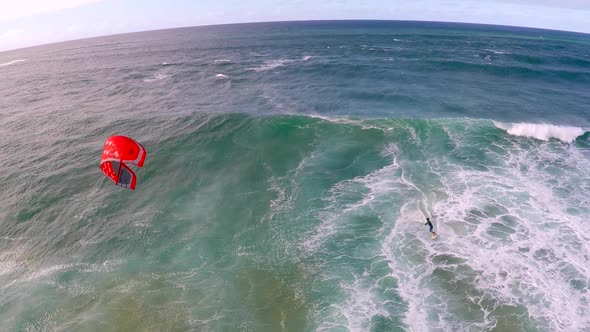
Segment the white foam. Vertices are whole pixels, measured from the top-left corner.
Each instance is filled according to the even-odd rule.
[[[259,67],[251,68],[247,68],[250,70],[256,71],[258,72],[272,70],[283,66],[293,61],[294,60],[278,59],[276,60],[265,61],[264,64]]]
[[[272,176],[268,179],[269,187],[266,191],[275,192],[276,197],[270,201],[269,213],[268,218],[271,221],[276,214],[283,213],[287,211],[291,208],[292,204],[293,197],[286,192],[287,188],[283,183],[286,179],[283,177],[278,177]]]
[[[349,231],[347,224],[351,213],[383,215],[396,208],[381,208],[390,197],[398,193],[393,185],[404,193],[404,204],[395,219],[383,218],[383,233],[388,236],[382,241],[381,252],[389,266],[389,277],[397,280],[398,287],[390,291],[398,293],[408,306],[403,321],[414,331],[445,330],[491,330],[503,320],[515,318],[501,312],[508,307],[527,310],[523,325],[544,326],[553,331],[581,330],[588,325],[587,278],[590,273],[586,256],[590,255],[590,229],[583,219],[590,209],[577,208],[578,214],[571,215],[566,211],[573,206],[590,206],[584,179],[590,178],[590,158],[574,145],[554,144],[513,139],[500,139],[501,149],[486,150],[484,143],[482,162],[489,160],[488,171],[472,168],[459,161],[437,155],[423,161],[431,170],[428,182],[437,182],[436,189],[447,194],[448,198],[430,203],[428,211],[442,211],[433,219],[441,235],[435,242],[429,238],[425,226],[414,223],[423,218],[417,199],[431,194],[417,178],[411,163],[404,167],[404,160],[394,159],[401,149],[392,145],[385,150],[394,157],[391,168],[336,184],[327,199],[329,206],[317,217],[323,221],[307,243],[309,249],[321,251],[324,241],[337,232]],[[370,330],[368,324],[378,315],[387,316],[387,308],[380,303],[382,289],[371,284],[375,276],[356,276],[354,282],[333,274],[329,277],[340,285],[345,298],[325,309],[321,316],[320,330],[344,329],[351,330]],[[468,126],[443,126],[457,150],[480,139],[482,121]],[[567,174],[557,177],[544,170],[551,165],[561,168]],[[555,189],[563,186],[571,192],[566,198],[557,195]],[[418,136],[424,141],[415,144],[429,146],[429,133]],[[554,261],[548,263],[535,257],[544,252]],[[462,319],[467,310],[472,321]],[[353,121],[348,119],[327,119],[338,122]],[[498,212],[486,210],[491,204]],[[498,229],[507,231],[502,235],[497,235]],[[447,263],[440,255],[450,257]]]
[[[492,53],[501,55],[506,54],[510,54],[507,52],[502,51],[498,51],[491,49],[483,49],[486,51],[492,52]]]
[[[393,225],[388,234],[382,242],[381,253],[385,257],[391,272],[390,276],[395,278],[399,285],[397,291],[402,298],[408,303],[408,311],[406,312],[404,322],[413,329],[416,328],[416,331],[427,331],[427,321],[426,300],[431,294],[431,290],[426,287],[421,287],[422,277],[428,273],[432,269],[420,261],[420,255],[415,253],[416,248],[427,244],[419,238],[412,239],[416,226],[415,220],[422,220],[422,216],[414,204],[408,202],[401,207],[400,211],[400,215]],[[414,246],[406,247],[399,244],[410,241],[415,242]]]
[[[27,237],[14,237],[4,236],[0,236],[0,239],[2,239],[11,241],[20,240],[18,241],[23,240],[29,238]]]
[[[163,80],[169,78],[169,75],[159,73],[155,75],[154,76],[149,78],[145,78],[143,81],[147,83],[155,82],[156,81]]]
[[[18,63],[27,61],[27,59],[19,59],[11,61],[4,63],[0,63],[0,67],[2,67],[12,65]]]
[[[584,282],[590,273],[585,256],[590,254],[587,235],[589,230],[581,216],[572,216],[566,212],[570,206],[585,206],[590,203],[578,178],[588,178],[590,161],[579,153],[575,146],[554,146],[542,144],[524,149],[518,142],[504,144],[504,149],[497,152],[489,151],[494,160],[503,161],[494,172],[486,172],[459,168],[441,177],[449,196],[448,200],[440,203],[439,210],[444,211],[441,217],[444,234],[440,241],[445,243],[445,248],[439,248],[431,253],[447,253],[465,260],[467,266],[477,274],[471,286],[484,296],[495,299],[496,305],[525,306],[531,317],[547,325],[550,330],[579,330],[581,326],[587,326],[588,320],[582,312],[588,309],[583,292],[572,287],[571,282],[577,273]],[[491,308],[473,300],[479,305],[484,318],[483,325],[490,328],[496,323],[487,314]],[[547,172],[546,167],[557,166],[566,170],[562,175],[555,176]],[[568,188],[569,196],[562,197],[557,194],[559,188]],[[508,232],[498,232],[498,224]],[[450,169],[449,165],[443,165],[441,169]]]
[[[314,56],[306,55],[299,59],[286,59],[282,58],[278,59],[268,60],[258,67],[252,67],[245,69],[248,70],[259,72],[269,71],[278,68],[294,63],[299,62],[312,60]]]
[[[113,259],[111,260],[107,260],[100,264],[93,264],[82,266],[84,267],[80,269],[80,272],[85,273],[108,273],[113,272],[116,266],[121,265],[124,261],[121,259]]]
[[[584,134],[587,130],[579,127],[545,124],[515,123],[505,123],[493,121],[494,125],[498,128],[505,130],[511,135],[536,138],[537,139],[547,141],[552,138],[568,143],[572,142],[578,137]]]
[[[330,116],[326,116],[319,114],[310,113],[305,115],[308,117],[322,119],[322,120],[334,123],[353,125],[358,126],[365,130],[372,129],[376,129],[384,131],[389,131],[392,129],[390,128],[377,126],[370,124],[363,120],[358,119],[354,119],[344,116],[336,116],[338,117]]]
[[[214,62],[216,64],[225,64],[233,62],[231,61],[233,60],[225,59],[215,59]]]
[[[574,145],[554,144],[503,137],[491,144],[481,144],[477,160],[447,157],[426,148],[418,160],[404,160],[408,150],[432,145],[430,140],[441,138],[422,132],[415,138],[409,126],[412,146],[391,144],[384,149],[384,154],[393,156],[390,164],[369,174],[340,182],[333,186],[325,198],[326,207],[315,216],[322,221],[309,235],[303,246],[311,256],[316,252],[329,255],[323,248],[337,234],[350,231],[351,215],[372,215],[382,220],[382,230],[369,237],[381,241],[378,254],[390,268],[380,280],[395,277],[397,288],[380,289],[375,273],[354,276],[354,281],[334,273],[327,276],[330,282],[338,283],[345,298],[323,310],[318,320],[322,321],[319,330],[369,330],[376,315],[388,317],[392,313],[383,302],[383,292],[397,292],[407,305],[403,320],[409,330],[417,331],[440,330],[444,331],[491,330],[507,319],[512,321],[518,314],[502,313],[514,306],[516,311],[526,310],[522,325],[514,325],[515,330],[531,323],[532,328],[543,326],[552,331],[577,331],[589,326],[587,297],[590,249],[590,225],[583,220],[590,212],[590,199],[587,194],[590,175],[590,159],[588,153]],[[450,156],[473,147],[474,141],[481,142],[482,128],[491,127],[488,121],[473,121],[458,128],[451,122],[443,122],[442,127],[454,149]],[[416,223],[431,213],[440,236],[433,242],[428,235],[427,227]],[[327,121],[355,124],[354,119],[321,117]],[[431,199],[432,191],[444,193]],[[417,162],[429,170],[415,167]],[[333,259],[326,265],[337,264]],[[578,213],[570,213],[572,206]],[[347,251],[336,255],[349,255]]]
[[[322,222],[304,244],[305,249],[311,252],[322,251],[321,247],[329,237],[338,232],[349,231],[350,215],[373,215],[383,223],[383,227],[366,236],[377,239],[389,233],[378,253],[364,252],[358,259],[367,259],[372,261],[371,268],[360,274],[353,273],[354,279],[344,278],[334,275],[328,275],[330,282],[338,283],[344,298],[337,303],[332,304],[322,315],[318,331],[341,329],[352,331],[368,331],[374,329],[375,318],[392,319],[395,314],[388,309],[397,301],[387,299],[390,292],[397,293],[398,289],[386,280],[395,277],[403,284],[406,280],[397,272],[408,271],[408,278],[415,278],[415,291],[401,294],[404,299],[421,298],[428,295],[430,291],[421,286],[419,278],[412,276],[415,272],[420,274],[421,269],[410,266],[390,264],[392,275],[383,275],[373,270],[373,265],[380,271],[382,262],[393,262],[397,256],[390,250],[404,245],[405,232],[398,230],[389,230],[392,226],[390,216],[397,213],[397,209],[391,209],[390,201],[392,197],[399,200],[415,187],[403,179],[396,155],[398,149],[394,146],[386,146],[381,155],[391,158],[391,163],[366,175],[339,182],[330,190],[331,195],[325,199],[329,205],[318,217]],[[410,309],[416,321],[410,326],[417,328],[427,318],[417,301],[412,301]],[[414,225],[416,219],[421,220],[423,216],[418,212],[406,218]],[[350,255],[345,251],[338,256]],[[403,222],[393,224],[394,228]],[[408,211],[405,205],[401,210]]]
[[[390,315],[383,306],[383,302],[376,298],[373,286],[366,286],[367,282],[369,278],[365,275],[361,277],[355,277],[354,283],[347,285],[343,283],[342,287],[350,296],[343,305],[334,305],[345,318],[347,322],[346,326],[349,331],[366,331],[370,330],[372,318],[378,316],[387,317]],[[367,283],[371,285],[371,280]]]
[[[401,183],[400,178],[392,175],[396,173],[399,167],[395,157],[387,146],[383,152],[384,155],[391,156],[392,160],[390,164],[364,176],[359,176],[349,180],[345,180],[338,183],[333,186],[330,191],[330,196],[325,199],[328,203],[327,207],[318,213],[317,218],[322,221],[309,235],[307,239],[303,244],[303,248],[309,253],[316,251],[323,243],[327,239],[331,236],[336,233],[338,221],[343,218],[364,208],[369,207],[374,203],[376,199],[390,192],[399,190]],[[360,194],[360,187],[364,188],[369,191],[364,194]],[[359,196],[355,199],[351,199],[351,196]],[[340,202],[343,200],[348,202]]]
[[[224,74],[219,73],[218,75],[217,73],[216,77],[215,75],[216,79],[223,79],[221,80],[229,79],[229,76],[228,76]]]
[[[401,165],[395,173],[381,174],[383,180],[396,176],[407,198],[394,222],[384,222],[383,233],[388,235],[382,242],[381,251],[390,268],[390,275],[399,282],[396,290],[408,305],[403,322],[415,331],[444,330],[493,329],[498,323],[495,312],[499,306],[513,306],[526,309],[530,316],[527,320],[555,331],[579,330],[588,325],[586,294],[589,270],[586,256],[590,256],[590,229],[583,219],[589,209],[578,208],[579,213],[572,215],[567,212],[569,207],[590,205],[582,179],[590,177],[590,158],[574,145],[558,145],[538,143],[524,149],[520,140],[504,140],[501,149],[491,149],[485,154],[494,154],[494,170],[482,171],[437,155],[436,162],[427,159],[423,162],[429,165],[431,175],[428,181],[438,183],[435,189],[446,193],[448,198],[433,202],[428,210],[435,212],[433,221],[441,236],[435,241],[430,240],[424,226],[415,222],[423,218],[418,197],[430,194],[428,190],[413,180],[411,164],[406,168],[403,159],[395,163]],[[445,131],[454,135],[453,141],[458,150],[480,135],[480,129],[476,126],[454,130],[446,126]],[[433,274],[442,272],[453,276],[454,280],[441,280],[450,288],[458,285],[458,289],[435,288],[429,286],[433,280]],[[557,177],[544,169],[551,166],[563,168],[564,174]],[[475,321],[466,322],[460,318],[467,307]],[[393,192],[372,192],[378,196],[372,201],[378,201],[390,196]],[[557,194],[559,188],[566,188],[570,193],[563,198]],[[451,262],[432,259],[440,255],[450,256]],[[387,148],[394,156],[401,152],[395,145]],[[537,256],[545,254],[551,261],[540,260]],[[572,282],[584,285],[582,289],[573,288]],[[425,145],[431,144],[427,135],[422,137]],[[475,294],[465,300],[465,292]]]
[[[281,67],[282,67],[290,63],[294,62],[294,60],[284,59],[276,59],[272,60],[266,61],[259,67],[247,68],[247,70],[252,70],[257,72],[261,72],[268,71]]]
[[[408,131],[412,139],[416,144],[420,144],[420,140],[415,130],[412,126],[408,126]]]

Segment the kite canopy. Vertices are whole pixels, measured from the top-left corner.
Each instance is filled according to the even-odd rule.
[[[100,167],[104,174],[112,180],[118,185],[134,190],[136,183],[136,174],[129,168],[128,164],[133,164],[142,167],[145,160],[146,154],[145,148],[140,144],[131,138],[124,136],[111,136],[105,142],[102,155]]]

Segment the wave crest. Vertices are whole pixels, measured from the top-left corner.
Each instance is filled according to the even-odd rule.
[[[252,68],[247,68],[247,70],[252,70],[258,72],[262,72],[272,70],[276,68],[285,66],[285,65],[293,62],[295,60],[281,59],[277,59],[273,60],[265,61],[261,66]]]
[[[511,135],[528,137],[532,137],[541,140],[547,141],[552,138],[568,143],[572,142],[578,137],[582,135],[586,132],[586,129],[580,127],[545,124],[515,123],[505,123],[493,121],[494,125],[498,128],[505,130]]]
[[[27,61],[26,59],[18,59],[16,60],[11,61],[4,63],[0,63],[0,67],[7,66],[22,62]]]

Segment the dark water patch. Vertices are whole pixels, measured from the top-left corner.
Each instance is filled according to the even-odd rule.
[[[497,77],[508,78],[519,80],[558,80],[570,82],[576,82],[581,83],[590,81],[590,73],[577,71],[549,69],[549,68],[538,69],[529,67],[517,66],[501,66],[493,64],[483,64],[455,61],[425,61],[429,66],[424,68],[424,71],[444,71],[462,73],[471,73],[488,75]]]

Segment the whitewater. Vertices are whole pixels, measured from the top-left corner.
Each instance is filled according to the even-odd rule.
[[[589,331],[590,187],[590,39],[587,35],[544,30],[444,23],[361,21],[322,21],[230,25],[154,31],[81,40],[0,53],[0,320],[5,331],[415,331]],[[146,165],[137,171],[136,191],[114,186],[98,169],[104,140],[110,135],[128,135],[147,148]],[[424,222],[430,217],[439,236],[433,241]]]

